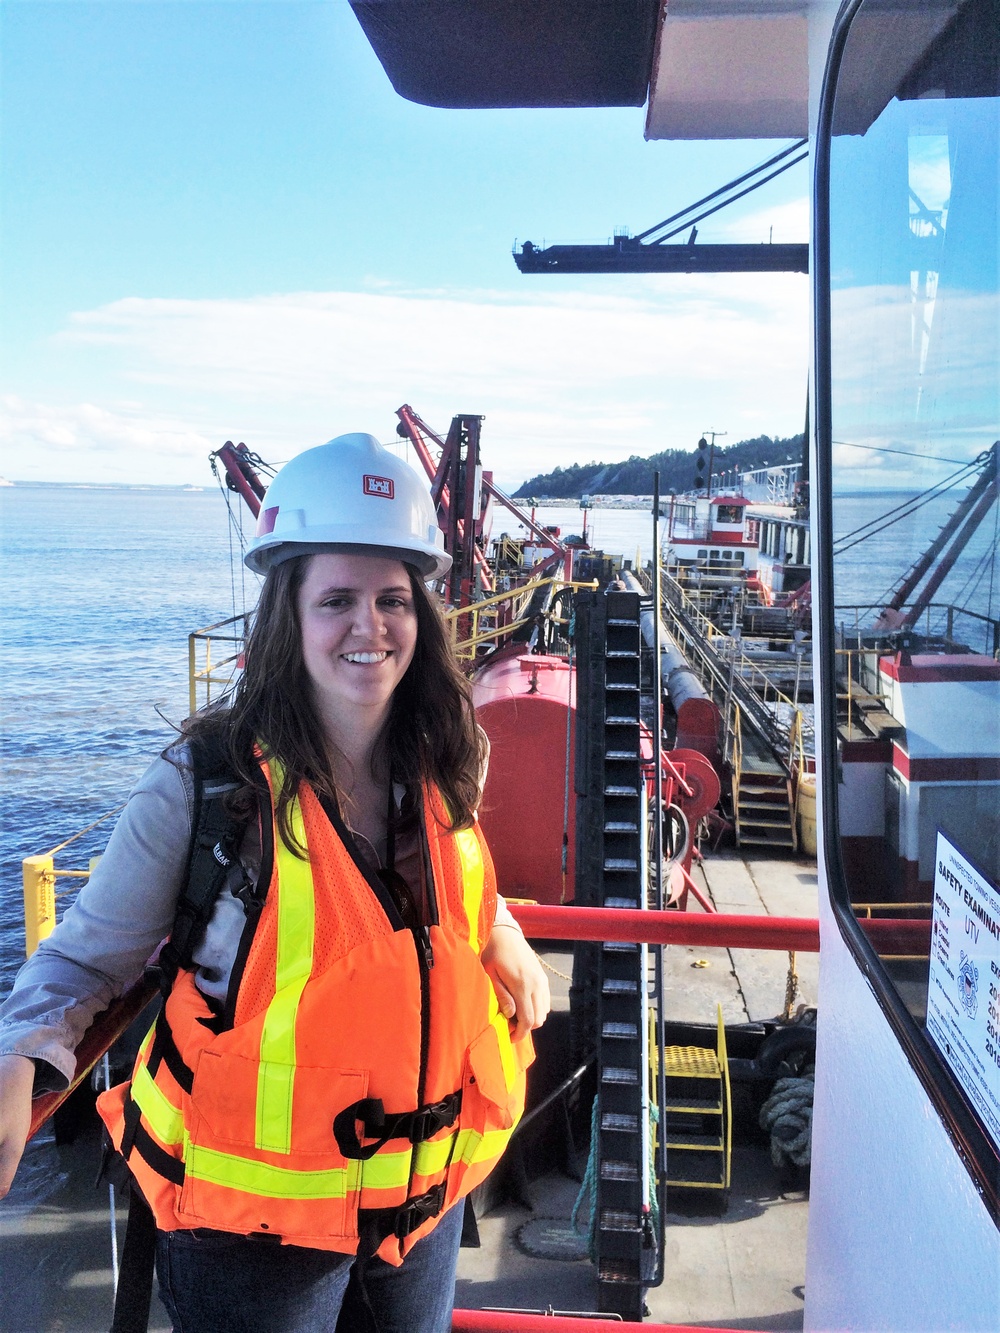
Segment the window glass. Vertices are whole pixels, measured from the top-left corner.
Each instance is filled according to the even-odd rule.
[[[993,0],[903,6],[868,0],[851,27],[838,80],[829,157],[830,364],[836,701],[827,699],[827,724],[838,755],[836,815],[847,896],[896,993],[943,1060],[994,1144],[1000,1146],[1000,646],[1000,507],[996,501],[1000,427],[1000,305],[998,301],[1000,108],[997,61],[1000,4]]]
[[[727,505],[721,504],[717,506],[717,521],[721,524],[733,524],[742,525],[743,517],[743,507],[736,505]]]

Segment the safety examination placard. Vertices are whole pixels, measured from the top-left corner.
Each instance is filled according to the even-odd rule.
[[[1000,1146],[1000,890],[973,867],[940,830],[937,835],[927,1014],[927,1030],[979,1112],[985,1128],[995,1145]]]

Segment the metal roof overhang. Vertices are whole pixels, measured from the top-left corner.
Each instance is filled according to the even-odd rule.
[[[642,106],[646,98],[661,0],[350,0],[353,10],[396,92],[408,100],[440,108],[493,108]]]
[[[646,125],[646,139],[729,139],[802,137],[808,133],[809,78],[808,71],[808,10],[816,4],[808,0],[670,0],[659,32],[652,71]]]

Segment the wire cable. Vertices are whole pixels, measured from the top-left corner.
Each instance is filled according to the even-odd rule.
[[[875,452],[896,454],[903,456],[918,458],[922,460],[961,465],[961,460],[932,455],[913,451],[896,449],[886,446],[876,446],[840,440],[832,440],[832,444]]]
[[[642,232],[632,239],[636,241],[642,241],[656,232],[681,218],[685,218],[696,209],[713,200],[806,146],[809,141],[803,137],[742,175],[732,180],[688,206]],[[683,230],[690,223],[686,221],[679,230]]]
[[[903,502],[895,508],[837,539],[834,548],[834,555],[839,557],[854,546],[883,531],[905,518],[909,517],[923,507],[959,484],[969,476],[974,465],[967,465],[940,483]]]

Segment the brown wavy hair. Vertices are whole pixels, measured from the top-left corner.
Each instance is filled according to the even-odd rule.
[[[231,694],[221,703],[190,717],[181,729],[183,738],[212,737],[244,785],[230,798],[234,812],[248,817],[256,807],[262,776],[254,755],[258,745],[265,759],[278,758],[284,772],[275,810],[278,833],[292,852],[303,853],[290,827],[289,806],[303,780],[344,806],[337,780],[337,755],[328,749],[302,654],[298,597],[311,555],[290,558],[268,570],[245,646],[243,671]],[[435,785],[441,793],[455,830],[471,825],[478,803],[487,742],[475,721],[470,685],[454,659],[439,606],[428,592],[417,569],[406,564],[418,622],[414,657],[394,693],[387,722],[372,754],[373,777],[391,778],[415,792],[423,782]]]

